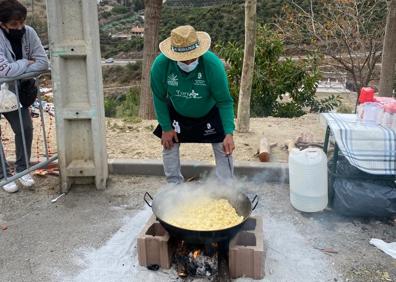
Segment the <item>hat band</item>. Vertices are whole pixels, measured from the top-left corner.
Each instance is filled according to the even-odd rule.
[[[193,44],[189,46],[183,47],[179,47],[171,46],[171,50],[175,52],[180,53],[188,52],[194,50],[199,47],[199,43],[198,41]]]

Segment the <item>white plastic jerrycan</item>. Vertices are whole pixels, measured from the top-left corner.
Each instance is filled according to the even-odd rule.
[[[297,149],[292,150],[289,155],[289,172],[290,194],[290,199],[292,206],[298,210],[305,212],[317,212],[325,209],[328,203],[328,187],[327,164],[327,157],[321,148],[308,148],[301,151]]]

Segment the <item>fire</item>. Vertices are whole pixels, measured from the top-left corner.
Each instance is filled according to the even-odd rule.
[[[195,259],[199,256],[201,255],[201,250],[197,249],[199,250],[195,250],[193,253],[193,258]]]

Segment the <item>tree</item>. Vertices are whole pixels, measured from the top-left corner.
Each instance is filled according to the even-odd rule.
[[[346,71],[351,78],[355,89],[359,92],[361,87],[368,85],[375,75],[375,66],[380,61],[382,52],[382,40],[384,32],[385,19],[384,12],[386,8],[386,0],[336,0],[332,1],[322,0],[317,0],[314,5],[312,0],[310,0],[310,9],[305,9],[293,1],[285,7],[285,14],[277,23],[279,30],[288,44],[294,44],[296,53],[303,54],[315,50],[323,54],[323,62],[331,71]]]
[[[251,96],[252,100],[251,107],[252,116],[260,116],[294,117],[304,115],[306,108],[311,112],[316,112],[329,111],[339,104],[338,97],[331,96],[319,101],[315,99],[315,94],[319,77],[317,62],[316,58],[308,58],[297,61],[285,57],[284,44],[277,34],[272,31],[266,26],[258,26],[256,36],[254,71]],[[221,57],[225,59],[229,67],[227,73],[230,84],[231,93],[236,100],[238,99],[239,87],[241,81],[241,77],[244,51],[238,43],[228,43],[224,45],[216,45],[216,50]]]
[[[256,39],[256,10],[257,0],[245,0],[245,36],[244,55],[241,79],[240,86],[238,106],[237,121],[237,130],[240,132],[248,132],[250,123],[250,105],[252,85],[254,70],[255,49]]]
[[[139,111],[139,116],[144,119],[154,119],[154,111],[152,98],[150,84],[150,71],[151,65],[158,53],[158,46],[159,40],[158,38],[160,22],[160,16],[162,5],[162,0],[145,0],[145,9],[144,16],[145,20],[144,31],[144,40],[143,61],[142,70],[141,89]]]
[[[395,72],[396,56],[396,0],[391,0],[388,4],[388,13],[385,34],[383,47],[382,62],[379,90],[381,96],[392,96],[393,92],[393,88]]]

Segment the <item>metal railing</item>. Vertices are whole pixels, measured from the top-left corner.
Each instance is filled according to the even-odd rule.
[[[5,153],[4,152],[3,138],[0,135],[0,156],[2,168],[3,177],[0,181],[0,187],[6,184],[16,180],[25,175],[38,169],[47,167],[51,163],[58,159],[57,153],[50,157],[47,141],[48,143],[47,135],[45,127],[45,123],[43,105],[41,97],[41,93],[39,90],[37,97],[40,116],[45,153],[45,159],[31,166],[28,158],[25,132],[23,123],[21,107],[18,105],[19,126],[21,131],[23,150],[25,158],[26,169],[11,176],[8,176]],[[0,85],[4,83],[8,83],[9,84],[14,83],[14,92],[17,98],[17,104],[20,105],[20,101],[18,83],[19,80],[24,79],[38,78],[42,75],[50,72],[48,70],[43,72],[36,72],[26,73],[22,75],[16,77],[4,78],[0,78]],[[38,80],[38,87],[40,80]]]

